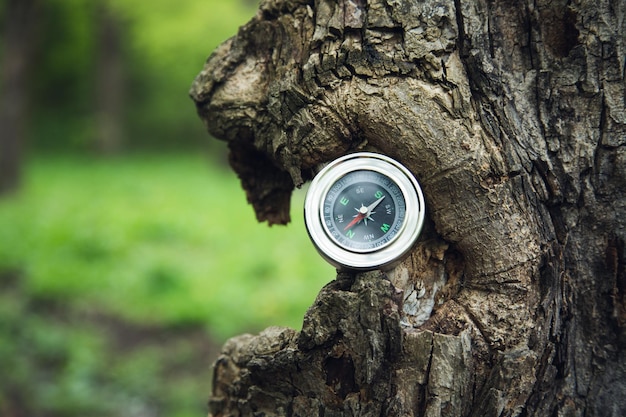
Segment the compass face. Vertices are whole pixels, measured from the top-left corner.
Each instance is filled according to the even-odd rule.
[[[377,250],[391,243],[398,234],[404,223],[406,209],[405,200],[401,190],[393,181],[383,174],[374,171],[360,170],[349,173],[333,184],[324,198],[323,209],[324,225],[329,236],[341,247],[358,252],[365,252]]]
[[[408,169],[396,161],[383,155],[363,152],[344,156],[332,162],[321,170],[311,183],[305,199],[305,223],[312,241],[324,258],[341,269],[351,269],[364,270],[391,267],[408,253],[421,232],[425,214],[424,198],[418,183]]]

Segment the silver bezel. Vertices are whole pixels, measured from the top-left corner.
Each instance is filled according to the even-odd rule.
[[[360,152],[340,157],[323,168],[312,181],[305,198],[304,209],[305,223],[310,237],[318,251],[332,264],[341,269],[354,269],[358,270],[381,269],[391,266],[407,254],[419,236],[424,222],[425,212],[425,204],[422,191],[417,181],[408,169],[393,159],[383,155],[367,152]],[[323,203],[326,195],[334,183],[348,173],[360,170],[375,171],[388,177],[398,185],[405,199],[406,209],[405,219],[401,228],[393,239],[381,248],[371,251],[358,251],[350,250],[340,246],[327,232],[323,220]]]

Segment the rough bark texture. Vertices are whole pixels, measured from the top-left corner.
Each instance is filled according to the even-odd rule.
[[[210,133],[229,142],[232,163],[261,222],[287,223],[290,191],[312,177],[315,166],[352,151],[366,149],[387,154],[408,166],[422,184],[427,199],[429,226],[409,258],[390,272],[342,273],[320,293],[305,317],[302,331],[271,328],[257,336],[242,336],[229,341],[217,361],[210,416],[626,416],[626,134],[625,81],[626,3],[621,1],[552,1],[268,0],[262,2],[257,16],[214,52],[192,86],[191,94]]]

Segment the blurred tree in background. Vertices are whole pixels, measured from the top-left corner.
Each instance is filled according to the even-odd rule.
[[[95,146],[100,153],[107,154],[116,153],[120,151],[124,143],[124,124],[125,103],[128,98],[126,92],[125,73],[123,39],[124,41],[123,24],[117,15],[108,5],[107,0],[99,0],[96,4],[97,9],[95,23],[96,31],[95,105],[96,129]]]
[[[211,146],[187,96],[189,84],[202,64],[206,53],[231,35],[254,13],[256,5],[249,1],[163,0],[143,1],[133,0],[9,0],[2,6],[3,84],[3,118],[10,111],[21,112],[26,130],[11,134],[6,123],[2,123],[2,144],[8,146],[19,137],[23,147],[32,150],[95,151],[113,154],[127,149],[182,148]],[[3,152],[4,160],[17,152]]]
[[[0,34],[0,57],[2,64],[0,68],[0,194],[17,187],[20,180],[20,168],[22,157],[22,142],[24,138],[28,112],[28,98],[27,87],[31,73],[34,40],[37,16],[37,0],[9,0],[4,4],[0,5],[0,21],[3,25]]]

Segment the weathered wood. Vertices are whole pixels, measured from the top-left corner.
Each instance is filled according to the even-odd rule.
[[[263,0],[258,15],[212,54],[190,90],[210,133],[229,142],[232,163],[261,222],[287,223],[290,191],[310,178],[318,165],[357,149],[375,150],[398,159],[416,175],[425,190],[430,225],[408,259],[388,273],[341,274],[322,291],[304,319],[303,330],[270,329],[259,335],[231,339],[216,364],[211,416],[267,415],[312,416],[617,416],[626,414],[626,171],[625,2],[556,1],[510,2],[502,1],[316,0]]]

